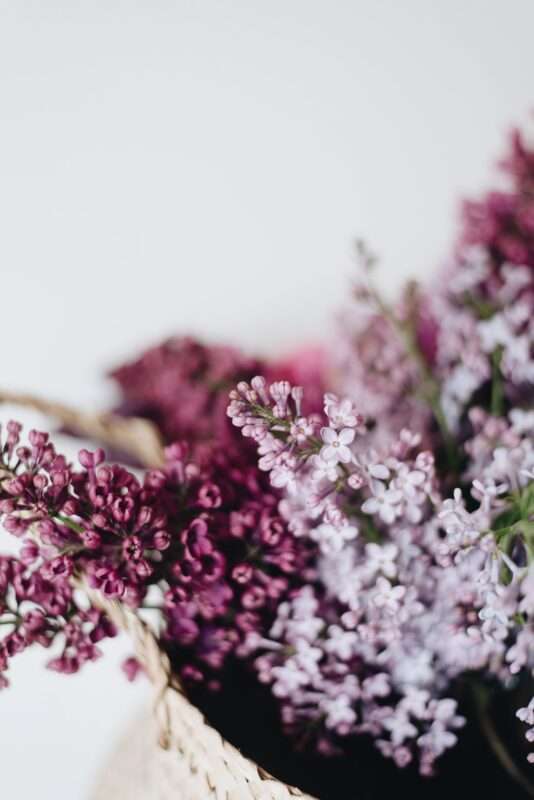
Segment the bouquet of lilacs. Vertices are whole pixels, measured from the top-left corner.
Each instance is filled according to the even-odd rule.
[[[6,530],[21,540],[18,555],[0,557],[0,683],[13,656],[35,643],[54,651],[48,667],[70,674],[99,655],[98,642],[116,632],[109,620],[74,587],[82,575],[91,588],[138,611],[157,609],[161,640],[185,685],[223,694],[234,665],[242,664],[275,698],[283,729],[299,745],[307,744],[326,756],[344,752],[355,735],[371,738],[381,754],[403,768],[413,762],[428,777],[445,751],[461,745],[466,691],[497,756],[524,789],[533,790],[522,764],[534,735],[534,154],[517,133],[505,167],[510,186],[464,208],[464,229],[450,265],[431,286],[408,286],[397,303],[388,305],[373,285],[375,259],[359,244],[361,275],[331,354],[304,351],[283,363],[260,362],[223,347],[209,348],[190,339],[172,339],[113,373],[123,395],[116,413],[143,415],[156,424],[166,444],[165,463],[139,477],[134,467],[106,463],[103,451],[80,451],[77,469],[55,450],[47,435],[33,430],[24,444],[19,423],[6,424],[0,467],[0,510]],[[491,710],[495,697],[503,698],[527,740],[513,749],[502,743]],[[124,666],[131,678],[139,668],[134,658]]]

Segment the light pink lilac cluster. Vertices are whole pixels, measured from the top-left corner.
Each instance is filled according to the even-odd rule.
[[[520,266],[505,262],[499,266],[492,265],[489,253],[480,246],[465,251],[458,262],[444,274],[442,287],[438,287],[428,300],[434,319],[443,321],[437,332],[437,344],[434,369],[441,383],[441,402],[448,425],[454,432],[458,429],[467,407],[473,403],[473,398],[488,396],[488,405],[493,413],[500,415],[508,408],[527,403],[534,384],[534,298],[532,269],[526,265]]]

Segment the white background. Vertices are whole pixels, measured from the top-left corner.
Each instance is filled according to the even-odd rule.
[[[146,345],[172,332],[191,332],[272,353],[328,336],[329,324],[345,296],[353,265],[352,240],[362,235],[382,257],[382,280],[389,290],[406,276],[430,274],[446,257],[453,240],[458,197],[486,188],[495,177],[491,166],[503,149],[504,135],[514,123],[525,125],[534,102],[533,4],[527,0],[278,0],[116,1],[0,0],[0,297],[1,323],[0,384],[89,407],[107,405],[113,393],[102,377],[107,369]],[[117,667],[128,643],[112,642],[104,660],[74,679],[44,672],[42,652],[22,657],[12,670],[13,688],[0,696],[0,783],[2,796],[11,800],[82,800],[114,738],[147,693],[146,686],[126,684]]]

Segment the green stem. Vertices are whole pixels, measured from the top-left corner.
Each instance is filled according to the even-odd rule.
[[[362,533],[366,541],[374,543],[381,543],[381,539],[380,534],[373,521],[370,517],[360,517],[359,520],[361,527]]]
[[[503,410],[503,403],[504,399],[503,392],[503,382],[501,370],[502,351],[502,347],[498,347],[492,354],[492,378],[491,401],[491,413],[495,415],[502,416]]]
[[[424,384],[423,393],[431,408],[440,431],[450,466],[454,473],[458,473],[458,457],[456,444],[448,428],[440,400],[440,393],[439,386],[420,350],[413,332],[411,328],[399,321],[387,304],[383,302],[378,293],[373,288],[372,293],[377,307],[400,337],[405,347],[407,353],[412,359],[417,367]]]
[[[439,428],[446,451],[449,463],[455,475],[459,469],[457,447],[451,434],[448,428],[440,400],[438,395],[428,397],[435,418]]]
[[[534,545],[530,538],[526,537],[523,540],[523,544],[524,544],[527,556],[527,564],[530,565],[534,559]]]
[[[534,797],[534,785],[523,773],[519,768],[509,753],[496,728],[489,712],[488,692],[478,682],[470,681],[469,684],[472,696],[477,713],[480,727],[491,749],[501,765],[509,775],[525,792],[530,797]]]
[[[80,533],[80,534],[84,532],[84,528],[73,521],[71,519],[60,514],[52,514],[52,517],[56,519],[63,524],[75,532]]]

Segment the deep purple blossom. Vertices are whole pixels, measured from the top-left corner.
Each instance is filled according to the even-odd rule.
[[[464,204],[465,221],[462,241],[470,245],[482,246],[489,253],[494,266],[498,268],[504,263],[527,266],[534,270],[534,152],[519,131],[514,131],[511,138],[510,152],[502,162],[501,166],[508,179],[508,184],[504,190],[490,192],[481,201],[469,201]]]
[[[115,632],[94,609],[82,610],[75,603],[70,581],[74,571],[84,573],[90,585],[109,599],[119,599],[135,608],[143,607],[149,587],[159,590],[151,605],[159,605],[163,616],[164,637],[170,647],[180,646],[182,668],[195,666],[195,676],[219,667],[250,630],[267,631],[281,596],[287,592],[291,576],[302,573],[314,548],[293,538],[277,509],[278,500],[264,475],[236,450],[213,449],[210,462],[201,466],[188,459],[184,445],[171,445],[167,450],[168,464],[162,469],[148,471],[142,483],[124,467],[104,464],[104,451],[80,451],[81,469],[75,469],[55,451],[46,434],[30,432],[30,448],[18,445],[19,427],[9,423],[2,459],[0,489],[0,509],[6,529],[23,540],[20,559],[7,559],[2,567],[0,586],[3,621],[14,626],[2,643],[2,673],[8,660],[34,641],[47,645],[61,634],[64,654],[49,663],[53,668],[72,673],[99,654],[95,642]],[[25,621],[28,607],[31,625]]]
[[[248,379],[261,367],[258,360],[245,357],[231,347],[207,346],[189,337],[176,337],[148,350],[138,358],[114,370],[112,376],[119,386],[123,395],[120,408],[121,413],[148,417],[155,422],[167,441],[187,440],[201,454],[207,445],[214,442],[220,444],[231,436],[231,430],[227,424],[224,411],[228,389],[240,379]]]

